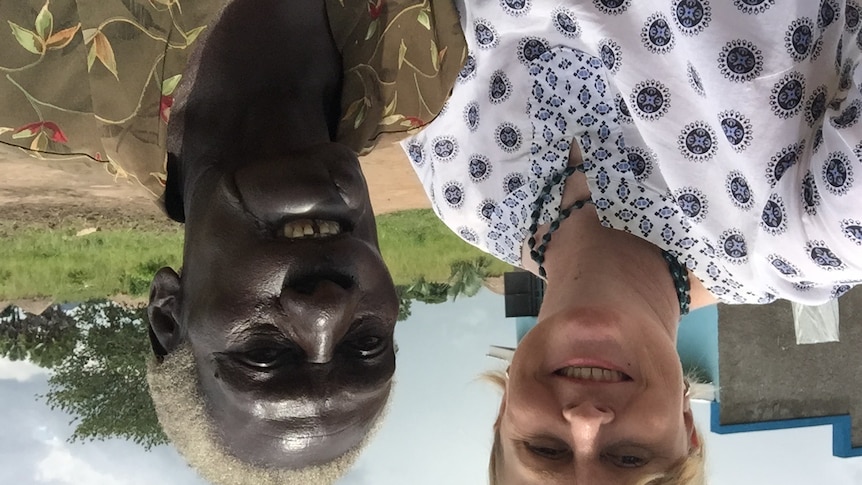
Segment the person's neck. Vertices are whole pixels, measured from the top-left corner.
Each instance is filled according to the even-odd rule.
[[[647,241],[623,231],[605,228],[599,223],[593,206],[587,206],[568,217],[554,234],[546,250],[544,266],[546,270],[548,286],[542,308],[543,313],[552,314],[569,307],[573,304],[617,308],[627,305],[639,305],[639,311],[652,313],[657,317],[654,321],[660,321],[671,338],[675,339],[680,315],[679,300],[666,263],[659,248]]]
[[[177,157],[186,199],[204,172],[225,169],[229,170],[246,161],[266,157],[276,157],[334,140],[340,115],[341,80],[342,72],[340,55],[330,33],[324,2],[286,2],[278,0],[233,0],[215,19],[199,41],[178,89],[168,135],[168,151]]]
[[[666,330],[675,339],[680,315],[680,303],[668,265],[662,256],[661,249],[648,241],[624,231],[607,228],[601,225],[594,206],[587,205],[581,209],[573,211],[554,233],[546,249],[544,264],[548,287],[542,307],[543,313],[549,314],[571,305],[573,299],[598,305],[620,305],[638,299],[665,324]],[[584,174],[577,172],[566,180],[561,207],[571,206],[575,201],[589,199],[590,191]],[[695,276],[689,272],[691,287],[691,310],[715,303],[715,299]],[[529,248],[525,247],[522,260],[526,269],[538,275],[538,265],[529,257]],[[541,242],[541,237],[550,227],[546,223],[536,232],[536,240]],[[573,157],[570,164],[577,165],[579,161]]]

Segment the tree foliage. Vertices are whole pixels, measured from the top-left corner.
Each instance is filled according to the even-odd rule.
[[[399,299],[399,312],[398,321],[406,320],[411,314],[411,307],[412,301],[418,301],[429,304],[444,303],[450,299],[455,299],[460,296],[472,297],[478,293],[489,274],[491,262],[488,258],[480,257],[473,260],[463,260],[454,262],[450,266],[450,276],[447,282],[439,282],[427,281],[423,275],[410,284],[396,287]]]
[[[116,437],[128,439],[147,448],[168,442],[158,424],[154,408],[147,391],[146,374],[146,358],[150,351],[145,318],[145,308],[129,308],[104,300],[95,300],[80,305],[67,313],[54,306],[41,315],[33,315],[11,307],[0,313],[0,355],[13,359],[29,359],[36,364],[53,369],[45,399],[52,409],[60,409],[74,416],[75,431],[69,440],[101,440]]]
[[[42,367],[51,368],[58,364],[68,355],[72,352],[79,337],[79,332],[76,321],[55,305],[47,309],[41,315],[37,315],[25,312],[14,306],[9,306],[0,313],[0,355],[14,361],[27,360]]]
[[[449,288],[448,294],[453,300],[462,295],[469,297],[475,296],[482,287],[485,279],[488,276],[491,262],[487,257],[480,257],[473,260],[467,261],[456,261],[450,266],[451,272],[448,284]]]

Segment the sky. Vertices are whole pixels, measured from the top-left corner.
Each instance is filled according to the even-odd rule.
[[[396,390],[390,412],[378,436],[340,485],[390,485],[487,484],[487,461],[491,440],[491,428],[500,396],[490,385],[476,379],[482,372],[503,366],[484,356],[490,344],[513,346],[515,338],[514,325],[503,317],[503,298],[484,290],[477,297],[439,305],[414,304],[411,319],[400,323],[396,333],[399,348]],[[37,396],[47,392],[47,373],[33,364],[0,360],[0,484],[45,485],[205,485],[169,446],[160,446],[147,453],[135,444],[119,440],[90,443],[68,443],[71,416],[49,408]],[[728,435],[709,434],[709,405],[694,403],[696,421],[705,432],[709,458],[708,467],[711,485],[808,485],[815,482],[833,485],[856,485],[862,483],[862,458],[842,459],[831,456],[831,427],[821,427]]]

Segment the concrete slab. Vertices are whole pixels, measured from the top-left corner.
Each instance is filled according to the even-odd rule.
[[[719,370],[721,378],[719,422],[724,425],[841,415],[851,415],[851,443],[853,447],[862,447],[862,287],[857,287],[839,299],[840,321],[840,341],[808,345],[797,345],[791,306],[789,302],[783,301],[768,305],[719,305]]]

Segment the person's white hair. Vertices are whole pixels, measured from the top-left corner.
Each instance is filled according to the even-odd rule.
[[[347,473],[380,425],[386,412],[385,408],[378,416],[368,435],[355,447],[340,457],[329,463],[298,469],[271,468],[247,463],[229,454],[215,433],[200,390],[196,362],[190,349],[186,346],[168,355],[159,363],[155,357],[150,358],[147,367],[147,378],[149,389],[161,427],[169,439],[191,467],[195,469],[201,477],[216,485],[326,485],[333,484]]]

